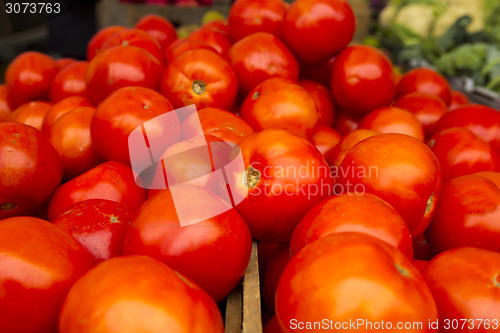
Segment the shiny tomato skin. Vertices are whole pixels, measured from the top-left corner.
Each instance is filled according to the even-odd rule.
[[[328,157],[327,160],[330,166],[338,168],[340,165],[344,157],[351,148],[359,142],[367,138],[381,133],[373,130],[365,129],[357,129],[342,137],[341,141],[337,144]]]
[[[332,128],[326,125],[321,124],[317,124],[312,131],[312,133],[310,136],[309,141],[320,151],[327,161],[329,160],[333,150],[336,146],[341,140],[341,135],[336,131]]]
[[[412,137],[402,134],[380,134],[368,138],[357,144],[346,154],[339,168],[339,183],[344,191],[352,189],[377,195],[395,208],[406,222],[413,236],[417,236],[423,233],[431,221],[436,209],[442,180],[441,170],[438,161],[430,149],[423,143]]]
[[[115,257],[121,256],[126,232],[131,221],[134,213],[133,211],[121,204],[113,201],[101,199],[91,199],[78,202],[70,206],[57,216],[52,223],[72,236],[85,248],[97,263]]]
[[[23,333],[52,333],[57,331],[57,322],[60,307],[67,293],[75,281],[93,266],[93,261],[91,257],[79,243],[65,232],[43,220],[31,217],[13,217],[0,221],[0,272],[0,287],[2,291],[0,298],[0,325],[2,332]]]
[[[45,116],[51,108],[52,104],[48,102],[40,101],[34,101],[23,104],[11,113],[9,120],[12,121],[29,125],[37,129],[37,130],[41,130]]]
[[[196,49],[187,52],[174,59],[167,67],[161,81],[161,93],[177,108],[193,104],[199,109],[206,107],[216,107],[224,109],[230,109],[235,101],[238,88],[238,82],[234,72],[229,63],[220,56],[213,52],[203,49]]]
[[[87,45],[86,58],[89,62],[101,51],[102,45],[106,40],[117,32],[126,30],[127,28],[120,26],[115,25],[115,26],[106,27],[98,31],[91,39]]]
[[[171,44],[166,48],[164,53],[165,57],[165,62],[168,66],[174,59],[182,54],[191,50],[198,49],[205,49],[217,53],[217,51],[211,46],[201,41],[196,40],[182,39],[178,39]]]
[[[279,77],[293,81],[297,81],[299,76],[299,69],[298,64],[292,53],[288,49],[277,37],[265,32],[259,32],[248,36],[235,43],[229,51],[229,56],[231,60],[231,64],[238,79],[240,89],[241,93],[245,96],[254,88],[259,84],[268,79],[274,77]]]
[[[77,107],[94,107],[94,104],[87,98],[79,96],[71,96],[73,97],[68,97],[56,103],[49,109],[45,115],[42,126],[42,132],[49,136],[50,136],[50,132],[53,125],[61,116]]]
[[[98,104],[114,91],[120,88],[131,86],[140,86],[159,91],[161,79],[164,69],[160,62],[146,51],[134,46],[117,46],[106,50],[103,50],[94,58],[89,62],[86,77],[88,96],[94,103]]]
[[[93,117],[91,125],[91,136],[97,155],[102,159],[108,161],[118,161],[125,164],[130,165],[130,160],[128,138],[131,132],[145,122],[149,120],[173,110],[173,106],[164,96],[157,92],[147,88],[135,86],[118,89],[99,104]],[[161,133],[156,133],[157,137],[164,136],[165,143],[172,143],[178,141],[180,134],[178,117],[172,117],[171,122],[171,127],[167,128],[162,128]],[[151,136],[150,140],[154,140]]]
[[[57,189],[50,201],[48,215],[50,220],[52,221],[69,206],[77,202],[90,199],[106,199],[120,203],[134,211],[146,200],[146,190],[138,187],[135,182],[131,168],[119,162],[112,161],[103,163],[65,183]]]
[[[279,280],[283,271],[290,260],[290,244],[280,244],[270,259],[269,264],[261,281],[262,287],[262,296],[264,303],[265,307],[272,313],[274,313],[274,309],[276,290]]]
[[[312,64],[327,60],[345,48],[351,41],[353,37],[355,28],[355,15],[348,1],[340,0],[301,0],[292,3],[286,13],[285,20],[283,24],[283,40],[301,61]]]
[[[469,99],[465,94],[461,92],[456,90],[452,90],[451,93],[451,101],[449,106],[449,110],[452,111],[463,105],[466,105],[471,103]]]
[[[387,106],[391,103],[395,96],[395,81],[393,68],[389,59],[380,51],[372,47],[359,45],[347,47],[334,59],[331,80],[331,88],[335,100],[342,109],[347,113],[354,116],[362,116],[377,108]]]
[[[7,121],[9,118],[12,111],[12,109],[9,103],[8,98],[8,88],[7,86],[2,84],[1,86],[0,84],[0,122]]]
[[[50,86],[50,99],[53,103],[57,103],[65,98],[73,96],[78,96],[87,97],[86,77],[86,73],[88,65],[88,61],[76,61],[61,69],[54,78]]]
[[[177,33],[174,26],[170,21],[163,17],[158,15],[153,14],[149,14],[144,16],[136,23],[135,28],[140,29],[145,31],[158,41],[162,49],[164,49],[177,39]]]
[[[334,123],[335,117],[335,103],[331,91],[326,87],[321,84],[316,82],[312,80],[305,79],[301,79],[298,83],[309,93],[314,100],[318,111],[318,122],[325,125],[332,127]]]
[[[28,125],[10,122],[1,122],[0,127],[0,220],[11,216],[30,215],[38,212],[45,205],[61,182],[63,170],[59,155],[50,142],[48,138],[39,131]]]
[[[320,322],[325,318],[335,322],[347,322],[362,318],[370,322],[391,322],[394,328],[398,322],[422,322],[421,328],[410,332],[432,332],[427,326],[429,320],[433,321],[437,319],[437,310],[431,294],[422,277],[410,260],[394,247],[374,237],[359,233],[340,233],[319,239],[305,247],[293,256],[284,271],[278,284],[275,307],[278,320],[283,332],[306,332],[310,330],[293,326],[292,318],[299,322]],[[362,326],[359,331],[372,333],[380,330]],[[352,332],[359,330],[346,330]]]
[[[222,319],[216,304],[205,292],[172,269],[166,265],[154,259],[144,256],[129,256],[110,259],[101,263],[78,280],[71,289],[63,304],[59,321],[59,333],[88,333],[101,332],[111,333],[144,332],[156,333],[171,332],[182,332],[201,333],[205,332],[222,333],[224,329]]]
[[[147,200],[137,212],[127,233],[124,246],[124,254],[137,254],[148,255],[165,263],[199,285],[218,302],[228,295],[240,280],[244,273],[249,261],[251,249],[251,235],[245,222],[235,210],[214,193],[193,185],[179,184],[162,191]],[[189,218],[198,218],[200,212],[210,212],[214,209],[222,208],[224,212],[209,218],[193,224],[186,225],[180,220],[176,211],[187,209],[191,210]]]
[[[401,97],[414,92],[420,92],[430,94],[441,98],[444,103],[449,106],[451,102],[451,90],[448,82],[445,78],[435,71],[427,68],[416,68],[405,73],[397,85],[396,96],[397,100]]]
[[[217,28],[205,25],[193,32],[186,38],[193,41],[199,41],[209,45],[215,50],[217,54],[227,61],[229,61],[228,53],[233,44],[233,41],[228,33]]]

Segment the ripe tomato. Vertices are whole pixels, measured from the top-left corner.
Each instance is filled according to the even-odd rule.
[[[429,262],[430,261],[422,260],[414,259],[413,262],[414,265],[421,273],[423,269]]]
[[[322,153],[326,160],[329,160],[334,148],[340,141],[342,137],[339,133],[332,128],[328,126],[321,124],[317,124],[312,131],[309,141]]]
[[[240,90],[244,97],[260,83],[272,77],[279,77],[295,81],[297,81],[299,74],[298,64],[293,55],[283,43],[276,37],[268,33],[260,32],[248,36],[235,43],[229,51],[232,66],[238,79]]]
[[[279,280],[283,271],[290,260],[290,244],[280,244],[273,254],[273,255],[270,259],[269,264],[261,281],[262,285],[262,296],[264,303],[265,307],[272,313],[274,313],[274,309],[276,290]]]
[[[230,35],[226,32],[221,30],[216,27],[213,27],[209,25],[206,25],[191,33],[187,38],[189,40],[202,42],[209,45],[216,50],[217,54],[226,60],[229,61],[228,53],[233,44]]]
[[[333,126],[335,117],[335,104],[330,90],[324,86],[314,81],[305,79],[301,79],[298,83],[309,93],[314,100],[318,113],[318,122],[325,125],[329,126]]]
[[[498,238],[500,233],[498,222],[500,215],[500,189],[494,182],[482,175],[476,174],[457,177],[443,184],[442,191],[442,196],[437,208],[435,217],[426,234],[429,244],[435,253],[462,246],[471,246],[499,252]]]
[[[65,98],[73,96],[78,96],[87,97],[86,74],[88,63],[87,61],[77,61],[60,70],[58,74],[54,78],[50,86],[50,99],[53,103],[57,103]]]
[[[279,324],[277,317],[274,315],[267,323],[264,328],[263,333],[283,333],[283,332],[280,327]]]
[[[63,57],[65,58],[60,58],[55,60],[57,65],[60,69],[62,69],[71,64],[75,62],[77,62],[77,60],[73,58],[67,57]]]
[[[38,130],[41,130],[45,115],[51,109],[52,105],[51,103],[42,101],[34,101],[23,104],[11,113],[9,120],[15,122],[21,123],[32,126]]]
[[[200,49],[205,49],[217,53],[217,51],[211,46],[201,41],[185,39],[178,39],[167,47],[164,52],[165,56],[165,62],[168,66],[174,59],[182,54],[187,52],[191,50]]]
[[[52,81],[59,69],[54,59],[47,55],[37,52],[29,51],[20,54],[11,62],[7,69],[5,76],[5,82],[9,90],[9,103],[14,109],[27,102],[40,99],[45,100],[49,100],[49,89]]]
[[[149,120],[173,110],[173,107],[167,99],[159,93],[148,88],[131,86],[119,89],[114,92],[103,101],[99,105],[93,117],[91,127],[91,134],[96,153],[104,160],[115,161],[130,165],[128,138],[131,132],[140,125]],[[163,126],[154,134],[150,131],[148,139],[152,141],[161,138],[165,140],[165,144],[170,144],[179,140],[180,135],[179,122],[178,118],[175,116],[170,119],[171,123],[167,126]]]
[[[397,133],[409,135],[421,141],[424,141],[425,137],[423,128],[417,117],[409,111],[391,106],[389,107],[383,107],[372,111],[363,117],[358,127],[360,129],[368,129],[384,133]]]
[[[10,122],[1,122],[0,127],[0,220],[11,216],[30,215],[38,212],[49,199],[61,182],[63,170],[59,155],[52,145],[47,137],[33,127],[22,124]]]
[[[252,34],[259,32],[265,32],[280,38],[282,31],[282,26],[286,12],[285,2],[281,0],[237,0],[232,5],[228,17],[228,26],[231,37],[236,42]]]
[[[87,98],[79,96],[71,96],[73,97],[68,97],[56,103],[49,109],[45,115],[43,122],[42,128],[42,132],[49,136],[50,136],[50,132],[53,125],[61,116],[77,107],[94,107],[94,104]]]
[[[353,116],[340,109],[336,114],[334,125],[334,129],[336,129],[343,137],[352,131],[353,131],[357,129],[361,120],[361,117]]]
[[[185,184],[179,184],[162,191],[147,200],[137,212],[127,233],[124,246],[124,254],[144,254],[160,260],[187,277],[205,290],[218,302],[228,295],[240,280],[246,269],[250,256],[252,239],[249,230],[245,222],[234,209],[219,197],[211,192],[197,186]]]
[[[91,39],[87,45],[86,56],[89,62],[101,51],[102,45],[106,40],[117,32],[126,30],[127,28],[120,26],[109,26],[98,31]]]
[[[470,104],[470,100],[469,99],[465,94],[461,92],[456,90],[452,90],[451,93],[451,101],[449,106],[449,110],[451,111],[456,109],[461,106],[464,105]]]
[[[52,221],[68,207],[77,202],[90,199],[106,199],[120,203],[134,211],[146,200],[146,190],[138,187],[134,180],[132,169],[124,164],[113,161],[103,163],[65,183],[57,189],[50,201],[48,209],[48,217]]]
[[[442,99],[445,104],[449,106],[451,102],[451,90],[448,81],[442,76],[433,70],[426,68],[416,68],[418,69],[411,70],[405,73],[397,85],[396,97],[397,99],[414,92],[421,92],[436,96]]]
[[[158,15],[150,14],[144,16],[136,23],[135,28],[140,29],[145,31],[158,41],[162,49],[164,49],[177,39],[177,33],[172,23],[165,18]]]
[[[427,240],[424,233],[421,235],[413,238],[413,248],[415,260],[424,260],[428,261],[431,260],[434,255]]]
[[[276,297],[276,314],[282,330],[286,332],[306,332],[312,329],[313,322],[323,322],[327,318],[327,328],[333,330],[375,332],[380,330],[366,326],[366,322],[391,324],[393,330],[399,322],[420,322],[420,327],[414,327],[410,332],[431,332],[427,327],[429,320],[433,321],[437,319],[437,309],[431,294],[422,277],[410,260],[394,247],[374,237],[359,233],[340,233],[321,238],[305,247],[291,258],[279,281]],[[338,323],[346,323],[363,320],[363,324],[352,330],[345,326],[334,326]]]
[[[271,78],[261,83],[250,92],[240,108],[240,115],[254,130],[258,131],[271,128],[279,128],[288,130],[295,134],[305,137],[311,133],[311,131],[318,122],[318,114],[314,100],[304,88],[297,84],[289,80],[281,78]]]
[[[270,242],[288,242],[296,225],[312,206],[332,194],[333,183],[328,166],[321,154],[314,146],[305,139],[292,134],[285,130],[270,129],[257,133],[251,134],[239,144],[245,164],[246,171],[242,174],[234,174],[235,180],[234,192],[247,196],[236,208],[248,224],[254,238]],[[240,183],[244,178],[244,184]]]
[[[367,138],[381,133],[373,130],[365,129],[358,129],[351,132],[344,136],[341,140],[335,147],[329,156],[329,159],[326,161],[329,162],[329,165],[338,168],[347,152],[351,150],[352,147],[363,140]]]
[[[146,51],[134,46],[117,46],[106,50],[103,50],[89,63],[86,76],[88,96],[94,103],[98,104],[114,91],[120,88],[131,86],[141,86],[155,90],[159,90],[161,79],[164,69],[162,65],[151,54]]]
[[[235,100],[238,87],[238,81],[229,63],[215,53],[204,49],[195,49],[182,54],[173,60],[167,67],[161,81],[161,93],[171,101],[174,107],[178,108],[193,104],[199,109],[206,107],[216,107],[226,109],[230,109]]]
[[[331,79],[331,75],[333,68],[333,64],[335,57],[334,57],[322,62],[314,64],[306,64],[302,62],[299,62],[299,66],[300,78],[307,79],[315,81],[329,88],[330,88]]]
[[[98,265],[77,281],[71,289],[63,304],[59,320],[59,333],[81,333],[104,332],[112,333],[139,332],[161,333],[168,332],[183,332],[200,333],[207,332],[220,333],[225,332],[221,316],[216,304],[205,292],[172,269],[160,262],[151,258],[143,256],[129,256],[110,259]]]
[[[283,24],[283,38],[285,42],[301,61],[308,63],[318,63],[329,59],[348,45],[351,41],[353,37],[355,29],[355,17],[349,2],[342,0],[298,0],[290,5],[286,13],[285,20]]]
[[[331,79],[331,86],[334,98],[341,108],[347,113],[354,116],[362,116],[377,108],[389,105],[394,98],[395,94],[395,81],[393,68],[389,59],[380,51],[372,47],[359,45],[349,47],[342,51],[334,60]]]
[[[438,200],[442,180],[439,162],[429,148],[423,143],[409,136],[402,134],[380,134],[368,138],[357,144],[346,154],[339,168],[339,182],[343,187],[343,191],[349,191],[366,192],[374,194],[386,201],[396,209],[405,220],[413,236],[421,235],[430,223],[434,214]]]
[[[9,118],[12,111],[12,110],[9,104],[8,97],[8,87],[5,85],[0,85],[0,122],[7,121]]]
[[[94,265],[91,257],[79,243],[65,232],[43,220],[31,217],[14,217],[0,221],[0,283],[1,292],[0,297],[0,326],[3,332],[9,332],[28,333],[32,332],[43,333],[52,333],[57,331],[57,323],[60,307],[67,293],[75,281]]]

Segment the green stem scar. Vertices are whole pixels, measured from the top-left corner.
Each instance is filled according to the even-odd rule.
[[[261,173],[257,170],[254,168],[250,166],[246,171],[246,184],[247,188],[251,189],[252,188],[259,182],[261,175]]]
[[[196,95],[201,95],[206,92],[206,83],[200,80],[196,80],[193,82],[192,89]]]

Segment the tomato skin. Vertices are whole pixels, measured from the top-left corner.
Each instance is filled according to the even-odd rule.
[[[133,173],[131,168],[119,162],[112,161],[103,163],[84,173],[76,177],[59,187],[50,200],[48,215],[50,220],[52,221],[69,206],[77,202],[90,199],[106,199],[120,203],[135,211],[146,199],[146,190],[138,187],[134,180]]]
[[[93,264],[92,258],[78,242],[63,231],[46,221],[31,217],[14,217],[0,221],[0,251],[2,255],[0,259],[0,287],[2,291],[0,298],[0,326],[3,332],[28,333],[32,332],[47,333],[56,332],[59,310],[64,298],[74,282],[90,268]]]
[[[343,136],[344,136],[357,129],[361,120],[361,118],[356,116],[352,116],[342,110],[338,110],[333,127]]]
[[[306,79],[315,81],[330,89],[331,78],[331,74],[333,69],[333,64],[335,57],[334,57],[322,62],[314,64],[306,64],[299,61],[299,70],[301,79]]]
[[[387,106],[391,103],[395,96],[396,89],[394,73],[392,65],[389,59],[380,51],[372,47],[366,46],[351,46],[343,50],[334,60],[331,79],[331,86],[334,98],[340,107],[347,113],[354,116],[362,116],[377,108]]]
[[[222,319],[217,306],[209,296],[198,287],[164,264],[154,259],[144,256],[129,256],[110,259],[98,265],[77,281],[71,289],[63,304],[59,321],[59,333],[85,333],[98,332],[117,333],[146,331],[151,333],[170,332],[185,332],[200,333],[207,332],[222,333],[224,329]]]
[[[106,40],[117,32],[126,30],[127,28],[120,26],[110,26],[102,29],[97,32],[91,39],[87,45],[86,56],[89,62],[101,51],[102,45]]]
[[[312,80],[305,79],[301,79],[298,83],[309,93],[314,100],[318,111],[318,122],[331,127],[333,126],[335,118],[335,103],[331,91],[326,87],[321,84],[316,82]]]
[[[321,124],[317,124],[314,128],[311,135],[309,140],[322,154],[326,160],[329,160],[335,146],[339,143],[341,139],[341,135],[331,127]]]
[[[198,41],[207,44],[215,50],[217,54],[227,61],[229,61],[228,53],[233,44],[230,34],[217,28],[209,25],[205,25],[193,32],[186,38],[193,41]]]
[[[103,50],[94,58],[89,63],[86,75],[87,89],[89,98],[95,103],[98,104],[114,91],[120,88],[131,86],[140,86],[159,91],[161,77],[165,68],[151,54],[146,51],[134,46],[118,46],[109,49]]]
[[[257,32],[242,39],[233,45],[229,51],[232,66],[238,79],[240,90],[244,97],[254,88],[259,84],[268,79],[274,77],[280,77],[293,81],[297,81],[299,76],[299,69],[298,64],[292,53],[288,49],[277,37],[265,32]]]
[[[151,256],[165,263],[199,285],[218,302],[228,295],[242,277],[248,264],[251,248],[251,235],[245,222],[236,211],[219,197],[211,192],[193,185],[179,184],[162,191],[147,200],[136,213],[127,233],[124,246],[124,254],[139,254]],[[207,219],[203,219],[195,224],[185,225],[178,217],[176,211],[187,209],[191,210],[191,218],[197,218],[201,212],[210,212],[214,209],[222,208],[225,212]],[[198,203],[193,207],[192,202]]]
[[[442,99],[445,104],[449,106],[451,102],[451,90],[448,81],[442,76],[433,70],[425,68],[416,68],[405,73],[397,85],[396,98],[398,99],[408,94],[415,92],[421,92],[436,96]]]
[[[61,69],[54,78],[50,86],[50,99],[53,103],[57,103],[65,98],[73,96],[78,96],[87,97],[86,77],[86,73],[88,65],[88,61],[76,61]]]
[[[432,321],[437,319],[436,307],[431,294],[422,277],[410,260],[394,247],[374,237],[359,233],[340,233],[319,239],[304,248],[293,256],[283,272],[278,285],[275,305],[277,317],[283,332],[308,332],[308,329],[294,328],[292,319],[302,322],[320,322],[325,318],[334,322],[346,322],[360,318],[372,322],[391,322],[395,328],[398,322],[422,322],[422,328],[411,332],[430,332],[434,330],[427,328],[428,319]],[[360,331],[372,333],[380,330],[363,327]]]
[[[349,150],[355,145],[359,142],[367,138],[381,133],[373,130],[365,129],[357,129],[345,135],[332,151],[327,160],[330,166],[339,167],[343,159]]]
[[[217,53],[217,51],[211,46],[201,41],[185,39],[178,39],[167,47],[164,52],[165,56],[165,62],[168,66],[174,59],[182,54],[191,50],[200,49],[205,49]]]
[[[19,107],[10,114],[9,120],[12,121],[32,126],[38,130],[42,130],[42,126],[46,113],[51,109],[52,105],[51,103],[42,101],[32,101],[24,104]]]
[[[300,0],[291,4],[286,13],[282,31],[284,41],[297,56],[303,62],[312,64],[327,60],[346,47],[351,41],[353,37],[355,28],[355,19],[353,11],[350,5],[347,1],[339,0],[330,1],[322,0]]]
[[[177,33],[172,23],[163,17],[158,15],[151,14],[143,16],[136,24],[134,28],[140,29],[145,31],[158,41],[158,42],[163,50],[167,47],[177,39]]]
[[[263,333],[281,333],[283,332],[280,327],[279,324],[278,320],[276,316],[273,316],[264,327]]]
[[[452,90],[451,93],[451,101],[449,106],[449,110],[452,111],[456,109],[461,106],[466,105],[471,103],[469,99],[465,94],[461,92],[456,90]]]
[[[339,183],[344,191],[349,188],[354,189],[356,185],[364,191],[377,195],[395,208],[406,222],[413,237],[422,234],[430,223],[436,209],[442,180],[441,170],[437,159],[428,147],[423,143],[412,137],[402,134],[380,134],[368,138],[354,146],[345,156],[340,166]]]
[[[71,96],[73,97],[68,97],[54,104],[47,112],[43,120],[42,128],[42,132],[49,136],[50,136],[51,129],[54,123],[63,115],[77,107],[94,107],[94,104],[87,98],[79,96]]]
[[[270,259],[269,264],[261,281],[262,285],[262,296],[264,303],[265,307],[272,313],[274,313],[274,309],[276,290],[279,280],[283,271],[290,260],[290,244],[280,244]]]
[[[61,182],[63,170],[59,155],[50,142],[48,138],[39,131],[28,125],[10,122],[1,122],[0,127],[0,220],[11,216],[30,215],[39,211],[48,200]]]
[[[8,87],[5,85],[0,85],[0,122],[3,122],[8,120],[11,114],[12,110],[9,104],[8,97]]]
[[[413,248],[415,260],[423,260],[428,261],[432,259],[434,255],[427,240],[424,233],[421,235],[413,238]]]
[[[63,57],[65,58],[61,58],[55,59],[57,66],[61,69],[62,69],[71,64],[77,62],[77,60],[73,58],[67,57]]]

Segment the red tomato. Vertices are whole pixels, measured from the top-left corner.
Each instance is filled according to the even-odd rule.
[[[87,97],[86,74],[88,63],[87,61],[75,61],[75,62],[67,66],[60,70],[53,80],[50,86],[50,100],[54,103],[58,102],[68,97],[77,96]]]
[[[193,185],[180,184],[160,192],[147,200],[137,212],[133,221],[127,233],[124,248],[124,254],[144,254],[160,260],[187,277],[204,289],[218,302],[228,295],[241,279],[247,267],[251,250],[251,235],[245,222],[234,209],[219,197],[211,192]]]
[[[51,103],[42,101],[32,101],[24,104],[19,107],[10,114],[9,120],[12,121],[29,125],[37,129],[37,130],[41,130],[45,115],[51,109],[52,105]]]
[[[0,283],[1,292],[0,297],[0,326],[3,332],[30,333],[52,333],[57,331],[57,323],[60,307],[67,293],[75,281],[92,266],[93,260],[79,243],[65,232],[43,220],[30,217],[14,217],[0,221]]]
[[[9,118],[12,111],[12,110],[9,104],[8,97],[8,89],[6,85],[0,85],[0,122],[7,121]]]
[[[65,58],[60,58],[55,60],[57,65],[60,69],[62,69],[71,64],[77,62],[77,60],[73,58],[67,57],[63,57]]]
[[[391,324],[393,331],[399,322],[408,323],[420,322],[420,326],[407,331],[412,332],[431,332],[427,327],[429,320],[433,321],[437,319],[437,309],[431,294],[422,277],[410,260],[394,247],[374,237],[359,233],[340,233],[319,239],[304,248],[292,257],[282,275],[278,285],[276,297],[276,314],[282,330],[286,332],[306,332],[312,329],[313,322],[323,322],[327,317],[329,330],[340,330],[348,332],[375,332],[380,330],[366,326],[366,322]],[[363,324],[354,329],[334,324],[362,320]]]
[[[341,140],[335,147],[327,160],[330,166],[339,167],[344,157],[351,148],[358,143],[367,138],[381,133],[373,130],[365,129],[358,129],[351,132],[344,136]]]
[[[302,62],[299,62],[299,70],[301,78],[306,79],[313,80],[329,88],[330,88],[331,79],[331,75],[333,68],[333,64],[335,57],[334,57],[322,62],[314,64],[306,64]]]
[[[61,182],[63,170],[59,155],[52,145],[47,137],[33,127],[22,124],[10,122],[1,122],[0,127],[0,220],[11,216],[28,215],[34,214],[41,210]]]
[[[278,320],[276,316],[273,316],[264,327],[263,333],[281,333],[283,332],[280,327],[279,324]]]
[[[261,32],[265,32],[280,38],[282,31],[282,26],[286,12],[285,2],[281,0],[238,0],[233,3],[229,12],[228,21],[229,33],[234,41],[238,41],[254,33]]]
[[[291,254],[293,255],[308,244],[322,237],[341,232],[359,232],[367,234],[382,240],[398,248],[404,255],[413,260],[412,238],[404,220],[395,209],[383,200],[376,196],[368,193],[360,194],[349,193],[327,199],[313,207],[305,216],[297,226],[293,233],[290,245]]]
[[[449,106],[449,110],[451,111],[456,109],[461,106],[464,105],[470,104],[470,101],[468,97],[463,93],[459,91],[455,90],[451,90],[451,101]]]
[[[348,1],[340,0],[299,0],[292,3],[288,9],[285,18],[283,26],[283,37],[285,42],[301,61],[308,63],[318,63],[329,59],[348,45],[351,41],[353,37],[355,29],[355,15]]]
[[[159,91],[161,79],[164,69],[162,65],[149,53],[146,51],[134,46],[118,46],[105,50],[103,50],[89,63],[86,75],[88,96],[93,101],[98,104],[114,91],[120,88],[131,86],[140,86]]]
[[[423,269],[429,262],[430,261],[422,260],[415,259],[414,261],[413,259],[413,264],[421,273]]]
[[[413,246],[414,256],[416,260],[424,260],[428,261],[432,259],[433,255],[434,256],[429,244],[424,234],[421,235],[413,238]]]
[[[9,102],[11,106],[15,108],[27,102],[40,99],[45,100],[49,100],[49,89],[52,81],[59,69],[54,59],[47,55],[37,52],[30,51],[19,54],[9,65],[5,74],[5,82],[9,90]]]
[[[333,126],[335,117],[335,104],[330,90],[324,86],[314,81],[305,79],[301,79],[298,83],[309,93],[314,100],[317,108],[318,114],[318,122],[325,125],[329,126]]]
[[[264,129],[275,128],[285,129],[297,135],[305,137],[311,133],[311,131],[318,122],[318,114],[314,100],[304,88],[297,84],[289,80],[281,78],[271,78],[261,83],[250,92],[240,108],[240,115],[254,130],[259,131]]]
[[[164,49],[177,39],[177,33],[172,23],[165,18],[158,15],[150,14],[144,16],[136,23],[135,28],[140,29],[145,31],[158,41],[162,49]]]
[[[434,214],[438,200],[442,180],[439,162],[429,148],[423,143],[409,136],[402,134],[380,134],[368,138],[357,144],[346,154],[339,168],[339,182],[343,191],[347,192],[351,191],[372,193],[386,201],[396,209],[405,220],[413,236],[421,235],[430,223]]]
[[[262,280],[265,272],[269,264],[277,249],[281,245],[278,243],[271,243],[263,241],[259,241],[257,246],[258,254],[259,275],[262,282]],[[272,310],[274,313],[274,304]]]
[[[99,105],[93,117],[91,127],[91,134],[96,152],[103,160],[116,161],[130,165],[128,138],[131,132],[140,125],[149,120],[173,110],[173,107],[169,101],[159,93],[148,88],[131,86],[119,89],[114,92],[103,101]],[[149,141],[160,138],[165,141],[165,144],[170,144],[179,140],[180,135],[179,122],[177,117],[172,117],[170,126],[167,129],[164,125],[157,133],[149,133]]]
[[[127,28],[120,26],[110,26],[100,30],[92,37],[87,46],[86,55],[88,61],[90,61],[101,51],[102,45],[106,40],[117,32],[126,30]]]
[[[129,256],[110,259],[100,264],[90,271],[77,281],[71,289],[62,307],[59,322],[59,333],[83,333],[102,332],[113,333],[136,332],[162,333],[169,332],[179,332],[202,333],[207,332],[220,333],[225,332],[220,312],[212,299],[202,290],[175,271],[158,261],[144,256]]]
[[[391,62],[381,51],[369,46],[363,46],[362,45],[349,47],[342,51],[334,60],[331,81],[331,86],[334,98],[341,108],[347,113],[354,116],[362,116],[375,109],[380,107],[387,106],[391,103],[395,95],[395,81],[393,69]]]
[[[187,52],[191,50],[200,49],[205,49],[217,53],[215,49],[209,45],[203,42],[195,40],[183,39],[178,39],[167,47],[164,52],[165,56],[165,62],[168,66],[174,59],[182,54]]]
[[[74,109],[78,107],[94,107],[94,104],[88,99],[84,97],[78,96],[71,96],[73,97],[68,97],[56,103],[49,109],[45,115],[43,122],[42,128],[42,132],[49,136],[53,125],[61,116]]]
[[[339,133],[332,128],[322,124],[317,124],[313,130],[309,140],[322,154],[326,160],[329,160],[334,148],[340,141],[342,137]]]
[[[268,33],[260,32],[246,37],[236,43],[229,51],[232,66],[238,79],[240,89],[241,93],[245,96],[260,83],[272,77],[279,77],[295,81],[297,81],[299,74],[298,64],[293,55],[283,43],[276,37]]]
[[[233,44],[230,35],[226,32],[220,30],[220,29],[208,26],[204,26],[199,29],[191,33],[187,38],[189,40],[202,42],[209,45],[223,58],[228,61],[229,61],[228,53]]]
[[[327,164],[319,151],[308,141],[285,130],[269,129],[249,136],[239,144],[245,164],[246,170],[243,174],[235,174],[235,183],[234,192],[241,193],[247,196],[236,208],[248,224],[254,238],[270,242],[288,242],[295,227],[308,210],[318,202],[331,195],[333,187],[333,183]],[[240,184],[243,176],[244,184]]]
[[[500,218],[500,188],[489,179],[481,175],[467,175],[455,178],[443,184],[441,199],[438,204],[435,217],[426,234],[429,244],[435,253],[462,246],[471,246],[499,252],[498,238],[500,234],[498,222]]]
[[[445,104],[449,107],[451,100],[451,90],[448,81],[442,76],[433,70],[426,68],[418,68],[405,73],[397,85],[396,97],[397,99],[414,92],[421,92],[436,96],[442,99]]]
[[[91,199],[78,202],[70,206],[66,209],[54,219],[53,224],[74,237],[92,256],[97,263],[115,257],[122,255],[122,250],[126,232],[134,213],[133,211],[121,204],[113,201],[101,199]]]
[[[52,221],[68,207],[77,202],[90,199],[106,199],[120,203],[134,211],[146,200],[146,190],[138,187],[134,180],[132,169],[124,164],[113,161],[111,162],[105,162],[61,185],[53,195],[49,204],[48,213],[49,219]]]
[[[274,309],[276,290],[279,280],[283,271],[290,260],[290,244],[281,244],[276,250],[270,260],[261,283],[262,283],[262,295],[265,307],[272,313],[274,313]]]
[[[396,107],[390,106],[376,109],[377,110],[372,111],[363,117],[358,127],[360,129],[368,129],[384,133],[397,133],[409,135],[421,141],[424,141],[425,137],[423,128],[417,117],[410,112]]]
[[[350,115],[344,111],[342,110],[337,110],[334,125],[334,129],[336,129],[343,137],[352,131],[353,131],[357,129],[362,118]]]
[[[226,109],[230,109],[235,100],[238,87],[237,79],[229,63],[215,53],[204,49],[195,49],[182,54],[173,60],[167,67],[161,81],[161,93],[171,101],[174,107],[178,108],[193,104],[199,109],[206,107],[216,107]]]

